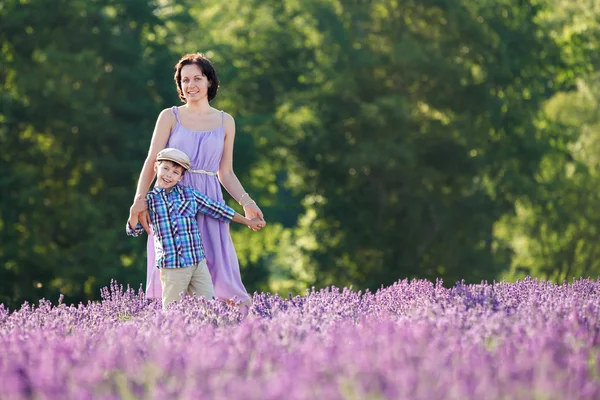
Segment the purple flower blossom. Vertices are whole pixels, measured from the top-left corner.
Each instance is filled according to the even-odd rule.
[[[304,296],[282,297],[268,293],[254,294],[252,310],[245,319],[236,308],[224,303],[186,297],[163,312],[159,301],[145,298],[144,294],[114,283],[102,290],[102,301],[70,306],[43,301],[34,306],[26,303],[13,312],[0,304],[0,399],[195,399],[202,398],[291,399],[323,398],[334,399],[600,399],[600,283],[586,278],[560,285],[531,279],[518,282],[469,285],[462,282],[447,290],[440,282],[402,280],[375,293],[332,287],[321,290],[308,290]]]

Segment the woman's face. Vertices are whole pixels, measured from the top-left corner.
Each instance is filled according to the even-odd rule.
[[[208,89],[210,85],[209,81],[203,73],[199,66],[195,64],[190,64],[182,67],[181,72],[181,88],[185,98],[188,103],[198,101],[207,97]]]

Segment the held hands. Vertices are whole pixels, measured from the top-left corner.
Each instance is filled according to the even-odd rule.
[[[251,202],[253,203],[248,204],[243,207],[245,214],[246,218],[253,220],[257,219],[260,221],[260,225],[261,225],[258,229],[254,229],[249,225],[250,228],[256,231],[257,230],[262,229],[266,224],[263,214],[259,207],[255,204],[257,203]]]
[[[135,225],[130,225],[133,229],[137,224],[138,221],[142,226],[148,235],[151,233],[149,227],[151,222],[149,213],[147,207],[145,196],[140,195],[136,195],[133,204],[130,208],[130,214],[129,221],[132,221],[132,218],[135,218]]]
[[[144,195],[140,194],[136,194],[134,198],[134,202],[130,208],[130,213],[133,213],[138,214],[143,211],[147,210],[147,203]]]
[[[127,222],[129,226],[130,229],[135,229],[139,221],[138,216],[138,214],[132,213],[130,210],[130,214]]]
[[[150,226],[151,222],[150,215],[147,209],[138,214],[139,221],[142,226],[148,235],[149,233],[150,235]]]
[[[254,219],[249,219],[248,223],[247,221],[247,226],[254,231],[257,231],[263,228],[266,224],[267,223],[263,220],[259,218],[252,218]]]

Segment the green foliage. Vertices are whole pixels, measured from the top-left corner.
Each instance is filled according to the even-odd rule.
[[[142,271],[125,268],[144,257],[142,243],[125,240],[123,225],[135,182],[132,178],[139,169],[152,127],[151,115],[157,115],[159,103],[174,97],[157,74],[167,69],[172,57],[159,30],[164,23],[154,14],[154,8],[145,0],[89,2],[31,0],[27,2],[13,1],[4,2],[0,12],[3,22],[0,40],[3,60],[0,145],[3,149],[0,160],[4,178],[0,182],[3,195],[0,204],[2,225],[1,282],[2,301],[12,303],[44,297],[57,298],[59,291],[74,301],[98,296],[98,288],[108,284],[111,278],[142,282]]]
[[[600,223],[600,212],[598,212],[600,179],[599,147],[600,133],[600,113],[597,100],[600,95],[600,84],[591,76],[589,81],[579,81],[576,92],[556,94],[546,105],[546,111],[552,123],[561,128],[564,136],[577,138],[566,146],[566,151],[548,154],[542,162],[542,168],[537,177],[539,193],[535,200],[519,201],[516,216],[507,216],[498,227],[498,236],[506,240],[514,252],[511,271],[506,275],[509,279],[520,278],[526,275],[534,275],[559,282],[581,276],[596,276],[600,270],[600,246],[597,240]]]
[[[596,258],[597,151],[597,88],[599,0],[575,3],[564,0],[431,1],[231,0],[227,2],[179,0],[77,1],[10,0],[0,3],[1,101],[0,122],[0,190],[0,302],[14,304],[65,293],[72,302],[92,298],[113,278],[136,286],[145,279],[145,241],[126,238],[122,228],[158,111],[178,102],[172,79],[172,67],[181,53],[203,51],[215,62],[222,83],[214,106],[230,112],[236,120],[235,170],[247,190],[257,199],[270,225],[258,234],[242,228],[231,229],[247,289],[301,293],[307,286],[344,285],[374,289],[405,277],[442,278],[449,283],[462,279],[475,281],[532,274],[554,279],[600,271]]]
[[[374,288],[406,276],[443,277],[451,282],[463,278],[475,281],[494,277],[505,264],[494,250],[493,224],[513,207],[515,200],[531,193],[539,161],[550,148],[546,137],[538,133],[535,123],[540,103],[557,88],[556,75],[563,67],[560,49],[537,22],[541,6],[536,3],[507,1],[478,3],[373,1],[370,5],[332,1],[234,2],[213,9],[207,49],[217,54],[222,65],[229,65],[228,86],[233,93],[229,101],[236,114],[253,116],[241,119],[243,130],[253,137],[257,150],[266,153],[271,163],[281,163],[287,174],[285,186],[305,209],[310,229],[297,228],[293,233],[297,253],[305,254],[304,271],[313,278],[307,284],[352,284]],[[288,258],[286,265],[298,262]]]
[[[544,118],[539,130],[553,131],[550,142],[553,149],[544,156],[539,174],[535,177],[538,183],[535,195],[518,202],[515,215],[507,215],[497,225],[497,236],[503,244],[513,255],[510,270],[503,275],[509,279],[521,278],[527,274],[554,280],[558,282],[580,276],[597,276],[600,271],[599,254],[597,239],[600,216],[598,212],[599,162],[600,115],[597,100],[600,95],[598,45],[600,41],[600,29],[597,23],[597,17],[600,10],[600,0],[588,0],[575,3],[557,0],[552,12],[545,13],[541,19],[542,23],[561,46],[563,57],[570,65],[564,74],[573,83],[572,90],[555,94],[544,106]]]

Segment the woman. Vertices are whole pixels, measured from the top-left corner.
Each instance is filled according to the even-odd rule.
[[[167,147],[176,148],[187,153],[192,162],[190,171],[184,175],[181,183],[195,189],[220,202],[224,202],[220,183],[243,208],[247,218],[259,217],[266,224],[261,210],[244,189],[233,171],[233,152],[235,132],[235,122],[231,116],[210,106],[209,102],[215,98],[219,85],[219,79],[211,62],[201,53],[183,55],[176,66],[175,79],[179,96],[186,105],[165,109],[159,114],[154,131],[148,154],[141,172],[133,205],[130,209],[130,214],[137,214],[140,221],[149,235],[148,242],[147,279],[146,292],[148,297],[161,298],[161,289],[159,275],[155,266],[155,258],[152,233],[150,228],[145,196],[155,176],[153,165],[159,151]],[[198,221],[208,266],[213,281],[216,297],[227,301],[232,300],[239,301],[247,308],[251,303],[250,298],[241,280],[238,261],[229,231],[229,225],[199,214]]]

